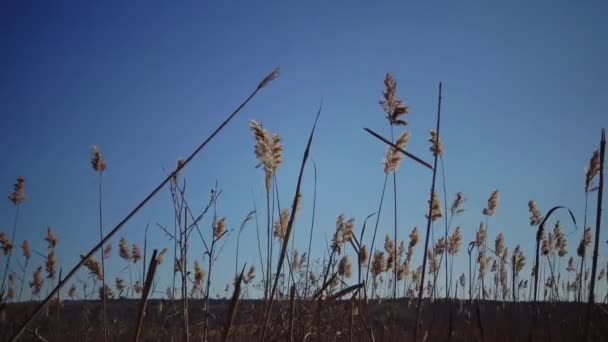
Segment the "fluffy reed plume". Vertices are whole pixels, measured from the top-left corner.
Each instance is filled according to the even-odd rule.
[[[8,196],[9,201],[13,203],[15,205],[17,205],[27,200],[27,196],[25,193],[25,178],[21,176],[19,176],[16,181],[13,192]]]
[[[602,268],[599,273],[597,280],[599,281],[602,280],[605,275],[605,268]]]
[[[105,171],[106,167],[106,164],[102,155],[97,146],[92,146],[91,164],[94,171],[101,172]]]
[[[266,190],[270,192],[272,178],[282,161],[283,148],[281,144],[281,139],[279,134],[272,134],[263,128],[262,124],[254,120],[250,120],[250,127],[253,133],[255,140],[255,155],[259,162],[256,168],[264,166],[266,178],[265,179]]]
[[[302,263],[303,259],[301,258],[297,249],[294,249],[293,253],[292,262],[292,269],[295,271],[299,269],[302,265]]]
[[[395,246],[394,242],[388,234],[386,234],[385,239],[384,248],[388,255],[393,255],[395,251]]]
[[[583,237],[581,240],[577,249],[577,255],[583,258],[587,255],[586,254],[587,247],[591,244],[592,238],[591,227],[586,227],[584,233]]]
[[[435,221],[442,217],[442,210],[440,200],[438,195],[437,192],[433,192],[432,200],[431,205],[432,205],[431,218],[432,221]],[[428,218],[428,213],[424,216]]]
[[[466,281],[465,275],[466,274],[462,273],[459,278],[459,280],[460,286],[464,288],[465,284],[465,279]]]
[[[564,233],[562,232],[561,227],[559,219],[555,224],[553,232],[553,236],[555,240],[555,248],[557,251],[557,253],[560,258],[564,256],[568,253],[567,248],[567,240]]]
[[[521,250],[520,246],[518,245],[517,245],[513,253],[511,258],[513,267],[514,267],[515,273],[516,275],[520,273],[523,269],[525,265],[526,258]]]
[[[157,265],[161,265],[164,260],[164,257],[167,251],[167,248],[163,248],[159,254],[158,255],[156,259],[156,261]]]
[[[275,222],[274,227],[273,233],[275,237],[281,241],[281,244],[284,240],[290,216],[290,210],[286,208],[283,208],[279,216],[279,219]]]
[[[409,108],[402,100],[398,99],[396,94],[397,88],[397,83],[391,75],[387,73],[384,79],[385,90],[383,92],[383,99],[378,102],[386,114],[386,117],[389,121],[391,125],[402,125],[404,126],[408,124],[406,120],[402,119],[401,117],[409,113]]]
[[[68,295],[72,301],[73,300],[77,297],[77,290],[75,285],[73,284],[72,284],[68,292]]]
[[[202,289],[202,282],[205,277],[206,273],[206,272],[201,266],[198,261],[199,260],[195,260],[194,265],[194,285],[193,292],[195,287],[197,289]]]
[[[492,260],[491,257],[485,257],[484,253],[480,253],[478,257],[478,260],[480,276],[481,277],[485,276],[487,269],[487,264]]]
[[[130,259],[130,252],[129,245],[127,241],[124,237],[122,237],[119,242],[119,256],[126,261],[129,261]]]
[[[531,213],[530,220],[530,225],[533,226],[537,226],[542,222],[543,216],[536,204],[535,201],[531,200],[528,202],[529,212]]]
[[[344,216],[345,215],[341,214],[337,217],[336,224],[336,230],[332,239],[332,246],[331,244],[332,249],[341,254],[342,247],[344,243],[350,241],[352,238],[353,229],[354,225],[354,218],[350,218],[347,222]]]
[[[441,139],[442,138],[437,136],[437,132],[433,129],[431,129],[430,132],[430,136],[428,140],[431,143],[430,150],[433,154],[434,155],[443,156],[444,152],[444,149],[443,144]]]
[[[103,278],[103,274],[101,266],[101,264],[92,257],[89,258],[84,261],[84,266],[89,270],[90,274],[96,276],[98,280],[102,280]]]
[[[52,279],[56,278],[55,277],[57,264],[56,266],[56,260],[55,253],[54,249],[51,249],[48,254],[47,258],[46,259],[46,266],[47,278]]]
[[[142,257],[141,251],[138,245],[134,243],[132,246],[131,258],[133,262],[134,263],[136,263],[143,258]]]
[[[391,146],[388,146],[385,154],[385,158],[383,162],[385,175],[398,169],[400,162],[403,158],[401,152]],[[405,131],[396,139],[395,144],[396,146],[403,150],[407,144],[409,140],[409,133]]]
[[[40,266],[34,271],[32,280],[29,284],[32,291],[32,295],[39,295],[43,284],[42,271],[42,266]]]
[[[599,151],[595,150],[590,160],[588,165],[585,170],[585,192],[587,193],[596,190],[592,187],[595,176],[599,174],[600,170],[600,164]]]
[[[450,208],[451,215],[454,216],[461,213],[465,211],[463,207],[464,203],[466,200],[462,192],[457,192],[455,196],[454,200]]]
[[[115,287],[119,294],[119,296],[121,296],[123,291],[127,288],[126,284],[125,284],[123,279],[119,277],[116,277],[115,280]]]
[[[372,262],[372,267],[371,272],[373,277],[375,278],[379,275],[387,270],[387,264],[384,252],[380,251],[377,250],[374,254]]]
[[[409,248],[413,248],[418,242],[420,238],[417,226],[415,226],[409,235],[410,242],[409,240]]]
[[[133,289],[136,294],[140,294],[143,290],[143,287],[141,281],[137,280],[134,285],[133,288]]]
[[[257,88],[257,90],[259,90],[263,88],[279,76],[279,73],[280,69],[278,68],[276,68],[273,72],[266,76],[260,83]]]
[[[493,261],[490,271],[491,272],[493,273],[497,271],[498,267],[498,265],[497,260],[493,260]],[[496,277],[495,279],[497,279]],[[496,281],[497,283],[497,280]]]
[[[485,246],[487,235],[485,226],[483,222],[481,222],[478,231],[476,232],[476,236],[474,241],[473,242],[475,246],[480,247]]]
[[[577,273],[577,265],[575,264],[574,259],[573,257],[570,257],[568,261],[568,265],[566,269],[566,271],[575,273],[576,271]]]
[[[256,275],[256,270],[254,265],[251,265],[246,275],[243,279],[246,285],[247,284],[248,284],[254,280]]]
[[[220,239],[224,235],[226,227],[226,218],[222,216],[216,223],[213,228],[213,236],[216,241]]]
[[[499,233],[496,238],[495,241],[495,252],[498,257],[501,257],[505,249],[504,242],[504,238],[502,233]]]
[[[454,255],[458,253],[462,245],[462,237],[460,228],[459,225],[449,237],[448,240],[448,252],[450,255]]]
[[[351,278],[352,274],[352,265],[350,259],[348,255],[344,255],[341,259],[338,265],[338,274],[343,277],[349,279]]]
[[[50,249],[54,249],[56,246],[58,242],[58,239],[56,235],[53,231],[49,225],[47,228],[47,235],[44,240],[47,241],[49,250]]]
[[[111,244],[107,244],[103,251],[103,258],[109,258],[111,255],[112,250],[112,246]]]
[[[437,255],[442,255],[446,249],[446,241],[444,237],[440,237],[434,247],[434,253]]]
[[[483,209],[482,214],[486,216],[493,216],[499,204],[499,194],[498,190],[494,190],[491,195],[488,201],[487,207]]]
[[[366,267],[369,257],[369,251],[367,245],[362,245],[359,251],[359,261],[362,267]]]
[[[427,258],[429,262],[429,265],[428,274],[435,274],[438,270],[438,262],[436,258],[436,254],[430,248],[427,252]]]
[[[8,255],[10,253],[14,246],[11,240],[7,237],[5,233],[1,233],[0,231],[0,245],[2,248],[4,255]]]
[[[108,286],[104,284],[103,286],[100,286],[98,291],[99,299],[103,299],[105,295],[106,300],[107,299],[112,299],[114,298],[114,294],[111,288]]]

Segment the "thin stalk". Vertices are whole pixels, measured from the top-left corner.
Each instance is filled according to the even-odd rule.
[[[448,224],[447,215],[448,208],[447,205],[447,192],[445,174],[445,169],[442,155],[440,157],[440,161],[442,172],[442,178],[444,197],[444,209],[446,213],[446,217],[444,218],[445,226],[445,235],[444,237],[445,249],[444,253],[446,253],[445,264],[445,269],[446,267],[445,273],[446,277],[445,281],[446,285],[446,298],[450,297],[449,296],[449,286],[451,283],[448,277],[448,257],[447,253],[449,228]]]
[[[258,221],[257,210],[257,206],[255,201],[255,197],[253,195],[253,190],[252,193],[252,199],[254,207],[256,227],[256,233],[258,249],[258,252],[260,260],[261,270],[262,274],[262,278],[265,282],[266,277],[265,274],[265,270],[263,258],[262,254],[262,250],[260,238],[260,233]]]
[[[434,154],[434,161],[432,179],[429,201],[429,205],[425,241],[421,279],[418,296],[417,306],[416,323],[414,331],[414,341],[417,341],[420,322],[421,305],[424,287],[424,283],[426,270],[427,256],[432,219],[432,202],[435,190],[436,174],[438,155]],[[438,139],[440,132],[441,104],[442,85],[440,81],[439,86],[438,103],[436,129],[437,134],[436,137],[436,145],[438,145]]]
[[[598,196],[596,214],[596,228],[594,242],[594,248],[592,266],[591,281],[587,308],[586,323],[584,338],[585,342],[588,338],[591,315],[591,312],[595,298],[594,297],[595,285],[597,266],[597,262],[599,251],[600,230],[601,224],[601,218],[604,182],[604,158],[606,141],[605,136],[605,130],[602,128],[602,133],[600,147],[600,160],[599,179]]]
[[[395,245],[393,249],[394,254],[393,257],[394,264],[393,267],[393,299],[396,299],[397,295],[397,271],[398,267],[397,252],[397,247],[399,243],[398,241],[397,232],[398,219],[397,214],[397,190],[396,173],[396,169],[391,173],[393,173],[393,188],[394,210],[394,237]],[[391,125],[391,142],[394,142],[394,127],[395,126]]]
[[[99,172],[99,231],[100,241],[103,241],[103,232],[102,209],[102,172]],[[104,295],[102,296],[103,314],[103,321],[104,341],[107,341],[107,297],[104,292]],[[103,247],[100,251],[101,255],[102,277],[102,284],[105,292],[105,265],[103,253]]]
[[[309,268],[311,257],[310,252],[311,254],[312,239],[314,228],[315,217],[316,209],[317,185],[317,171],[316,164],[313,160],[314,178],[314,185],[313,200],[312,215],[310,232],[309,237],[309,241],[307,255],[308,260],[307,261],[304,281],[306,285],[305,284],[305,289],[304,298],[307,298],[309,287],[309,282],[308,278],[309,274]]]

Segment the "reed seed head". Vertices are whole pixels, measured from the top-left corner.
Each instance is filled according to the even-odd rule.
[[[440,201],[439,196],[437,192],[433,192],[431,203],[431,221],[435,221],[442,217],[442,210]],[[428,219],[428,214],[424,216]]]
[[[195,283],[200,286],[206,274],[205,270],[202,268],[198,261],[199,260],[195,260],[194,265],[194,275]]]
[[[372,267],[371,272],[374,278],[376,277],[387,270],[387,264],[386,259],[384,255],[384,252],[380,251],[377,250],[374,254],[372,262]]]
[[[111,243],[108,243],[104,249],[103,252],[103,258],[106,259],[110,257],[111,255],[112,250],[112,246]]]
[[[577,251],[578,256],[583,257],[587,256],[586,255],[586,251],[588,246],[591,244],[592,238],[591,228],[587,227],[584,232],[583,237],[580,242]]]
[[[106,167],[106,163],[105,162],[102,154],[98,148],[95,144],[92,148],[91,164],[94,171],[101,172],[105,171]]]
[[[85,260],[84,265],[89,270],[90,274],[96,276],[98,280],[102,280],[103,279],[103,275],[101,267],[101,264],[92,257]]]
[[[129,245],[127,241],[124,237],[122,237],[119,242],[119,253],[120,257],[124,259],[126,261],[130,261],[130,252]]]
[[[249,284],[252,280],[253,281],[256,275],[256,270],[254,265],[251,265],[245,277],[244,278],[245,284]]]
[[[404,115],[408,114],[409,108],[402,100],[398,99],[396,94],[397,88],[397,83],[390,73],[386,73],[384,80],[385,89],[383,92],[383,99],[378,102],[384,111],[388,120],[391,125],[408,125],[407,121],[401,118]]]
[[[441,138],[434,129],[430,129],[430,136],[428,140],[431,143],[430,150],[435,156],[443,156],[444,152],[443,142],[442,142]]]
[[[537,226],[542,222],[543,218],[543,216],[536,204],[535,201],[531,200],[528,202],[529,212],[531,213],[530,220],[530,225],[533,226]]]
[[[46,264],[47,278],[55,278],[57,264],[56,266],[56,260],[55,253],[54,249],[51,249],[48,254],[46,261]]]
[[[23,202],[28,199],[27,195],[25,193],[25,178],[21,176],[18,176],[16,182],[14,185],[14,190],[8,197],[10,202],[11,202],[15,205],[17,205]]]
[[[488,201],[487,207],[483,209],[482,214],[486,216],[493,216],[499,204],[499,194],[498,190],[494,190],[491,195]]]
[[[463,205],[466,200],[462,192],[457,192],[455,196],[454,200],[450,208],[450,211],[452,215],[453,216],[457,215],[465,211],[463,207]]]
[[[39,295],[43,284],[42,271],[42,267],[40,266],[34,271],[32,280],[29,284],[33,295]]]
[[[75,285],[73,284],[72,284],[68,292],[68,296],[73,300],[76,298],[77,294],[77,290]]]
[[[142,257],[141,251],[138,245],[134,243],[132,246],[132,249],[131,258],[133,262],[134,263],[136,263],[143,258]]]
[[[143,290],[143,287],[141,281],[137,280],[133,286],[133,289],[136,294],[140,294]]]
[[[593,181],[596,175],[598,175],[600,171],[600,164],[599,151],[595,150],[585,170],[585,192],[587,193],[596,190],[592,187],[593,185]]]
[[[475,246],[480,247],[485,245],[487,236],[486,233],[486,228],[483,222],[481,222],[478,230],[476,233],[476,237],[474,242]]]
[[[454,231],[448,238],[448,252],[450,255],[454,255],[458,253],[459,252],[462,245],[462,236],[461,231],[459,225]]]
[[[258,84],[257,90],[260,90],[265,87],[271,82],[277,78],[279,78],[278,77],[280,73],[280,68],[277,67]]]
[[[359,261],[362,266],[366,268],[367,264],[369,257],[369,251],[367,245],[362,245],[359,251]]]
[[[58,242],[58,239],[56,235],[50,226],[47,226],[47,235],[44,240],[47,241],[49,250],[50,249],[54,249],[56,246]]]
[[[216,222],[213,232],[214,238],[216,241],[220,239],[225,233],[226,225],[226,219],[227,218],[223,217]]]
[[[383,162],[385,175],[398,169],[400,162],[403,158],[402,153],[397,149],[389,145],[385,153],[385,158]],[[395,145],[403,151],[409,140],[409,133],[405,131],[395,140]]]
[[[504,238],[502,233],[499,233],[496,238],[495,243],[495,252],[499,257],[502,256],[503,253],[505,248],[504,243]]]
[[[419,240],[420,236],[419,237],[418,227],[416,226],[415,225],[409,236],[410,241],[409,243],[409,247],[411,248],[415,247]]]
[[[343,277],[349,279],[351,278],[352,274],[352,264],[348,255],[344,255],[341,259],[338,266],[338,274]]]

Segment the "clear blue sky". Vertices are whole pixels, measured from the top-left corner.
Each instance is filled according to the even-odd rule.
[[[570,207],[582,223],[584,167],[599,141],[600,128],[608,126],[605,108],[608,42],[607,4],[601,2],[541,1],[417,3],[400,1],[357,4],[351,1],[293,2],[275,1],[201,2],[175,4],[10,1],[0,5],[0,125],[0,186],[8,195],[17,176],[24,175],[30,200],[23,205],[16,242],[28,239],[35,250],[47,252],[43,237],[49,224],[59,235],[58,260],[65,270],[97,241],[97,176],[90,167],[90,145],[99,145],[109,166],[104,175],[104,218],[106,231],[126,215],[164,176],[163,168],[172,168],[178,158],[188,155],[255,86],[263,76],[278,65],[283,70],[279,79],[263,91],[184,173],[188,180],[191,204],[202,209],[216,180],[223,192],[218,211],[234,229],[252,207],[252,190],[260,208],[264,201],[263,173],[254,167],[253,140],[246,122],[255,118],[284,138],[285,161],[277,173],[283,204],[291,200],[306,139],[321,98],[325,104],[310,157],[318,164],[318,209],[313,257],[321,257],[339,213],[357,218],[357,230],[366,215],[376,210],[383,179],[382,160],[385,147],[362,131],[366,126],[388,135],[388,125],[378,104],[384,73],[391,72],[399,82],[398,93],[411,108],[409,150],[431,161],[427,139],[434,122],[438,81],[444,82],[443,138],[446,146],[445,164],[450,201],[457,190],[465,192],[467,212],[454,223],[461,226],[467,243],[482,218],[481,212],[492,189],[500,189],[500,206],[490,223],[490,240],[501,230],[510,249],[521,243],[531,264],[534,232],[528,225],[527,201],[534,198],[543,211],[558,203]],[[431,173],[406,160],[398,171],[400,239],[416,224],[423,227]],[[119,236],[142,245],[145,224],[152,224],[149,244],[153,249],[172,246],[154,224],[171,225],[174,219],[166,189],[132,220],[114,241],[114,251]],[[302,212],[295,232],[298,249],[305,249],[312,205],[312,167],[304,175]],[[233,272],[235,236],[231,236],[219,261],[214,287],[221,292]],[[243,233],[241,261],[257,261],[254,224]],[[0,206],[0,231],[9,231],[15,212],[6,200]],[[120,272],[124,264],[115,254],[107,266],[110,277]],[[379,237],[392,230],[390,209],[381,220]],[[580,231],[569,237],[569,251],[575,253]],[[454,271],[465,270],[466,252],[462,252]],[[191,257],[201,258],[202,248],[195,242]],[[602,239],[602,264],[606,262],[606,235]],[[422,249],[418,247],[414,265],[421,263]],[[43,259],[35,255],[33,263],[43,265]],[[162,271],[167,280],[170,267],[165,265]],[[573,226],[560,216],[569,231]]]

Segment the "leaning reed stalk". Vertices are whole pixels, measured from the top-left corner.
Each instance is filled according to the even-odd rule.
[[[419,289],[417,305],[416,322],[414,330],[414,341],[417,341],[420,322],[421,305],[424,287],[424,283],[426,270],[427,256],[426,252],[428,249],[430,232],[431,228],[433,207],[433,198],[435,194],[436,173],[438,157],[436,153],[434,157],[432,180],[430,192],[429,203],[425,241],[421,279]],[[436,142],[438,145],[438,142],[440,131],[441,107],[442,87],[441,81],[439,84],[438,105],[436,127]]]
[[[157,259],[157,250],[154,248],[148,271],[138,308],[137,321],[136,319],[137,324],[135,332],[134,341],[136,342],[139,340],[139,336],[141,335],[147,302],[155,273],[158,264]]]
[[[603,196],[604,178],[604,164],[606,140],[605,135],[605,131],[603,128],[601,134],[600,151],[599,176],[598,195],[596,213],[596,226],[594,244],[594,248],[592,266],[591,281],[588,302],[587,306],[586,323],[584,337],[584,341],[588,340],[589,331],[592,309],[595,298],[595,286],[597,267],[597,262],[599,251],[600,230],[601,224],[601,217]]]
[[[289,222],[288,223],[278,262],[277,269],[271,293],[270,294],[269,303],[266,311],[262,333],[261,340],[265,339],[266,334],[271,315],[274,296],[278,283],[280,271],[286,255],[286,250],[289,240],[294,222],[297,209],[298,197],[299,197],[304,170],[310,151],[310,149],[314,135],[315,130],[322,108],[322,102],[318,111],[311,131],[309,137],[302,161],[300,169],[295,193],[293,199]]]
[[[70,271],[66,276],[36,308],[26,319],[12,338],[11,341],[16,341],[24,333],[28,326],[39,314],[53,297],[71,278],[85,262],[90,258],[107,242],[140,210],[183,168],[203,150],[203,149],[255,96],[258,92],[279,76],[278,75],[279,68],[277,68],[263,79],[252,93],[223,121],[189,156],[184,162],[169,175],[147,196],[122,220],[107,234],[103,240],[92,248]]]

